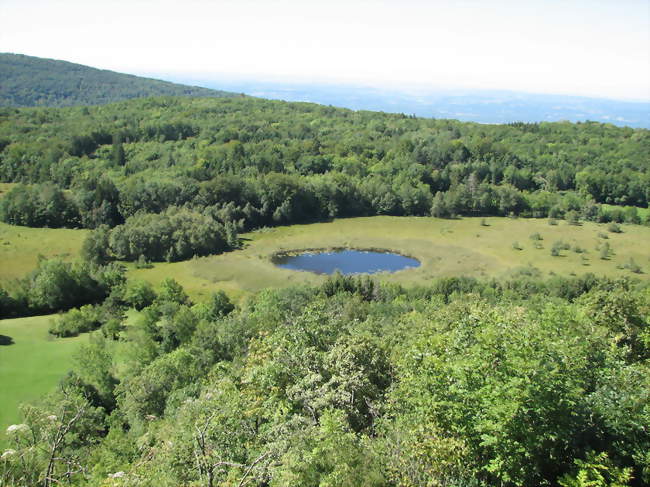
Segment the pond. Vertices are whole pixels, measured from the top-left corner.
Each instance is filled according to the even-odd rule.
[[[274,257],[273,262],[281,268],[313,272],[319,274],[334,274],[337,270],[346,275],[366,273],[371,274],[382,272],[394,272],[405,269],[419,267],[420,263],[418,260],[400,255],[396,253],[346,249],[330,251],[308,251],[298,254],[287,254]]]

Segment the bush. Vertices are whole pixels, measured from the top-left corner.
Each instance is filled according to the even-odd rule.
[[[566,213],[565,217],[569,225],[579,225],[580,223],[579,213],[573,210]]]
[[[210,217],[190,210],[172,207],[160,214],[139,213],[127,219],[125,223],[110,230],[103,226],[92,232],[84,243],[83,254],[86,259],[92,262],[102,263],[110,259],[137,261],[141,267],[147,267],[149,261],[175,261],[187,259],[197,255],[217,254],[232,248],[238,241],[235,228],[229,224],[227,232],[225,226]]]
[[[609,243],[605,242],[600,248],[600,259],[604,260],[608,260],[609,259],[612,252]]]
[[[560,256],[561,256],[561,251],[563,250],[567,250],[571,249],[569,244],[562,241],[555,241],[551,249],[551,255],[555,257]]]
[[[613,222],[609,224],[607,228],[609,232],[616,233],[622,233],[622,228],[621,230],[620,226],[616,223]]]
[[[512,243],[512,248],[519,251],[523,250],[523,247],[516,241]]]
[[[128,281],[123,298],[126,303],[137,310],[141,310],[146,307],[151,305],[156,298],[156,294],[152,286],[148,281],[139,280]]]
[[[52,334],[61,337],[68,337],[75,336],[81,333],[92,331],[99,328],[102,325],[99,308],[91,305],[87,305],[77,309],[73,309],[62,315],[51,324],[49,331]]]
[[[529,238],[534,241],[539,241],[543,240],[543,238],[539,232],[534,232],[536,233],[531,234]]]
[[[635,262],[633,258],[630,258],[628,262],[624,265],[624,267],[632,272],[637,274],[641,274],[643,272],[641,267]]]

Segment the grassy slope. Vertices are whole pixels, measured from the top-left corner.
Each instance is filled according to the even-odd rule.
[[[23,276],[35,268],[39,254],[49,258],[57,256],[66,259],[74,258],[78,256],[85,237],[88,232],[87,230],[55,229],[49,229],[22,227],[0,223],[0,284]]]
[[[0,335],[13,339],[13,344],[0,346],[0,382],[2,386],[2,394],[0,402],[0,448],[5,442],[4,432],[7,426],[19,420],[18,404],[33,401],[55,388],[58,382],[70,368],[73,353],[79,345],[88,339],[88,335],[72,338],[58,339],[50,336],[47,332],[50,320],[56,315],[45,315],[45,316],[0,320]]]
[[[554,273],[564,275],[592,272],[598,275],[620,276],[632,274],[626,269],[618,269],[632,257],[645,271],[639,277],[648,278],[650,274],[650,228],[636,225],[622,225],[624,234],[613,234],[606,231],[606,225],[587,223],[580,226],[571,226],[562,221],[556,226],[548,225],[547,220],[487,218],[488,227],[481,226],[478,217],[456,220],[410,217],[373,217],[337,220],[333,222],[275,228],[242,235],[247,240],[244,250],[172,264],[156,264],[153,269],[131,269],[131,275],[158,283],[168,276],[176,278],[196,298],[213,289],[222,289],[236,297],[264,288],[303,283],[316,283],[324,280],[322,276],[275,268],[269,258],[278,251],[311,248],[338,247],[380,248],[396,250],[419,259],[423,265],[419,268],[382,276],[386,281],[421,284],[437,276],[466,275],[480,277],[495,277],[505,275],[522,266],[533,265],[545,274]],[[552,257],[549,250],[557,239],[586,249],[587,265],[583,265],[580,254],[564,250],[561,257]],[[615,253],[610,260],[601,260],[596,247],[600,239],[597,233],[608,233],[609,243]],[[529,235],[538,231],[543,237],[541,250],[535,249]],[[520,251],[511,248],[515,240],[524,248]]]

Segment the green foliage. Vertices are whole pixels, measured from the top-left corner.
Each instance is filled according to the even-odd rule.
[[[568,224],[573,225],[579,225],[580,223],[580,216],[578,212],[574,210],[570,210],[572,211],[568,211],[565,215],[565,218]]]
[[[201,319],[209,321],[215,321],[220,319],[232,312],[235,308],[235,307],[226,294],[222,291],[220,291],[211,294],[208,298],[207,302],[196,304],[192,311]]]
[[[127,282],[123,297],[123,298],[126,303],[137,310],[141,310],[146,307],[152,305],[157,296],[152,286],[148,281],[140,280],[131,280]]]
[[[600,245],[600,258],[603,260],[608,260],[613,252],[611,247],[609,243],[605,242]]]
[[[166,278],[162,283],[157,298],[159,302],[166,302],[175,303],[181,305],[189,304],[189,297],[180,284],[174,278]]]
[[[75,336],[81,333],[91,331],[97,329],[102,325],[99,308],[91,305],[85,305],[78,309],[73,309],[67,312],[54,322],[50,328],[49,332],[54,335],[62,337],[66,337]]]
[[[137,486],[184,485],[334,485],[338,486],[551,485],[642,485],[647,479],[649,441],[647,398],[650,389],[648,317],[650,295],[630,281],[613,281],[588,277],[539,281],[539,272],[530,267],[508,281],[482,281],[466,278],[442,278],[423,288],[405,290],[395,286],[369,285],[362,279],[335,275],[319,288],[297,288],[262,292],[235,309],[223,295],[215,295],[205,304],[188,307],[177,284],[168,280],[153,306],[146,307],[126,331],[120,346],[98,334],[75,355],[75,371],[63,384],[83,393],[83,401],[73,403],[95,413],[57,448],[55,477],[60,479],[64,462],[72,458],[90,485],[105,485],[108,476],[121,471],[121,481]],[[34,448],[28,430],[41,412],[30,419],[15,454],[4,457],[4,478],[32,485],[46,466],[46,447]],[[118,365],[116,351],[124,346],[132,350],[133,358]],[[53,406],[68,404],[63,396]]]
[[[124,269],[115,265],[104,267],[94,267],[81,263],[67,263],[57,259],[44,259],[39,261],[38,267],[25,278],[20,281],[14,289],[15,299],[21,309],[17,312],[21,314],[39,313],[63,310],[89,303],[99,302],[107,296],[113,287],[121,285],[124,281]]]
[[[639,274],[643,273],[642,269],[636,262],[633,258],[630,258],[624,267],[634,273]]]
[[[588,452],[586,460],[575,459],[576,470],[576,474],[566,474],[559,480],[559,484],[563,487],[622,487],[629,486],[632,479],[631,469],[617,467],[610,461],[606,452],[602,452],[598,454],[592,451]]]
[[[562,256],[561,252],[564,250],[568,250],[571,248],[569,244],[560,240],[553,243],[553,245],[551,249],[551,255],[555,257]]]
[[[231,93],[203,88],[189,86],[113,72],[57,60],[39,58],[17,54],[1,53],[0,58],[0,106],[24,107],[29,106],[63,106],[104,104],[125,99],[140,97],[167,95],[213,97],[227,97],[238,96]]]
[[[622,229],[620,227],[617,223],[610,223],[607,228],[608,228],[608,231],[612,233],[622,233]]]
[[[640,222],[637,207],[647,207],[649,179],[643,154],[648,151],[647,131],[596,124],[544,123],[536,133],[527,133],[515,126],[480,126],[445,120],[412,119],[400,115],[350,111],[328,107],[250,99],[198,99],[160,98],[125,102],[102,107],[8,110],[0,127],[0,179],[36,183],[55,182],[58,201],[63,188],[69,188],[70,215],[52,223],[33,209],[42,205],[19,204],[6,213],[4,219],[30,225],[115,226],[139,212],[159,213],[172,206],[186,206],[225,225],[228,246],[238,247],[237,230],[349,216],[380,215],[430,215],[446,218],[467,215],[525,216],[609,221]],[[580,141],[589,139],[589,153]],[[624,209],[603,204],[629,205]]]
[[[73,201],[59,188],[52,184],[46,184],[31,186],[17,185],[0,200],[0,220],[10,224],[37,227],[49,227],[56,228],[66,226],[73,226],[80,220],[77,208]]]
[[[92,262],[102,262],[108,259],[131,260],[175,261],[187,259],[193,256],[219,253],[230,248],[230,241],[236,241],[236,231],[228,234],[225,227],[210,217],[186,210],[172,207],[160,215],[139,213],[127,219],[125,223],[110,230],[103,226],[91,233],[84,244],[82,251],[85,258]]]
[[[46,399],[39,406],[25,406],[22,410],[23,422],[9,427],[10,454],[3,454],[0,481],[1,485],[41,485],[50,486],[59,483],[81,480],[90,447],[99,440],[104,430],[104,415],[102,410],[93,406],[88,402],[79,386],[75,384],[62,386],[60,391]]]

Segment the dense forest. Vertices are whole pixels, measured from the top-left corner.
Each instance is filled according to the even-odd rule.
[[[425,287],[408,290],[362,278],[334,276],[319,287],[269,290],[235,308],[221,292],[202,303],[193,304],[179,285],[169,278],[157,293],[146,282],[124,282],[113,267],[114,280],[105,302],[65,313],[51,331],[63,336],[100,328],[76,355],[74,369],[48,398],[23,408],[23,422],[8,427],[10,446],[1,456],[0,485],[193,486],[539,486],[588,487],[647,485],[650,480],[650,380],[649,288],[628,280],[613,281],[589,276],[538,281],[524,276],[508,281],[481,281],[465,278],[438,279]],[[141,310],[137,321],[125,326],[124,313],[130,306]]]
[[[522,270],[502,279],[438,278],[421,287],[382,283],[366,277],[333,276],[320,285],[266,290],[235,304],[221,291],[195,303],[176,280],[167,277],[157,289],[145,280],[129,279],[121,261],[177,261],[239,248],[239,232],[261,227],[366,215],[412,215],[450,218],[493,215],[643,224],[636,207],[647,207],[650,196],[650,131],[589,122],[486,125],[246,98],[193,98],[163,97],[124,101],[110,105],[58,108],[0,108],[0,181],[17,183],[0,199],[0,220],[17,226],[89,228],[80,263],[41,258],[36,269],[0,293],[0,318],[58,311],[49,333],[64,338],[92,332],[75,357],[75,365],[53,394],[22,408],[22,421],[7,428],[8,447],[0,458],[0,486],[30,485],[151,486],[295,486],[478,487],[553,486],[570,487],[641,486],[650,484],[650,287],[640,280],[585,276],[543,278]]]
[[[184,85],[93,68],[64,61],[34,57],[18,54],[0,53],[0,107],[33,107],[37,106],[56,107],[105,104],[129,99],[156,96],[225,97],[238,96],[232,93],[204,88]]]
[[[489,125],[416,118],[403,115],[353,111],[311,104],[278,102],[255,99],[203,99],[161,98],[136,100],[98,107],[7,109],[0,110],[0,180],[20,183],[0,202],[0,219],[8,223],[33,226],[98,228],[94,240],[103,245],[89,245],[87,250],[104,249],[94,260],[127,259],[176,260],[211,251],[202,235],[170,235],[154,246],[151,238],[172,219],[196,222],[192,227],[221,228],[212,250],[216,252],[237,246],[236,232],[259,227],[363,215],[431,215],[444,218],[462,215],[496,215],[642,223],[634,207],[647,207],[650,196],[650,131],[589,122]],[[601,205],[630,205],[624,210]]]

